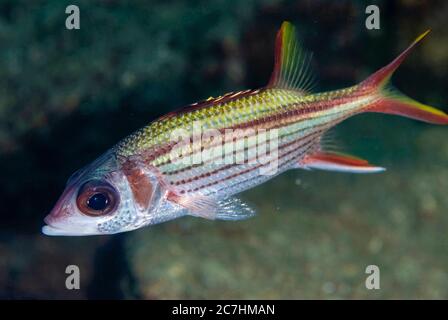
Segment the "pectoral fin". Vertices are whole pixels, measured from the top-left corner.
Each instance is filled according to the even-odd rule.
[[[255,211],[251,207],[238,198],[232,197],[218,202],[218,210],[216,215],[216,219],[223,220],[230,220],[230,221],[247,219],[255,215]]]
[[[303,159],[299,163],[298,167],[304,169],[318,169],[323,170],[344,172],[359,173],[375,173],[385,171],[385,168],[372,165],[366,160],[356,157],[348,155],[336,153],[318,152],[307,156]]]
[[[255,211],[245,203],[239,199],[233,197],[218,201],[215,199],[210,197],[202,196],[177,195],[173,193],[170,193],[167,199],[183,207],[188,210],[187,213],[192,216],[213,220],[217,219],[222,220],[241,220],[249,218],[255,215]]]
[[[168,200],[173,202],[188,210],[188,214],[199,217],[212,220],[216,219],[217,211],[217,204],[215,200],[211,198],[203,196],[196,196],[180,195],[173,193],[169,193],[167,197]]]

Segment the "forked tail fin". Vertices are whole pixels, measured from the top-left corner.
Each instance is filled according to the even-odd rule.
[[[422,34],[405,50],[389,64],[376,72],[361,83],[359,87],[370,88],[378,91],[380,95],[380,100],[371,106],[367,111],[399,115],[434,124],[448,124],[448,115],[442,111],[428,105],[423,104],[408,97],[397,90],[391,85],[390,80],[391,76],[412,50],[431,30],[428,30]]]

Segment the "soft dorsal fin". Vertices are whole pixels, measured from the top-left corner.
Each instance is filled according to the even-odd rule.
[[[274,69],[267,87],[270,87],[296,90],[305,93],[311,91],[314,85],[314,78],[310,66],[312,54],[305,51],[301,46],[297,38],[295,27],[290,22],[284,21],[276,37]]]

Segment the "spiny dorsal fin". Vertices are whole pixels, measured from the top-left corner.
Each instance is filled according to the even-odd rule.
[[[310,91],[314,85],[314,77],[311,71],[310,65],[312,54],[305,51],[301,46],[297,38],[295,27],[289,22],[285,20],[277,34],[276,41],[274,69],[267,87],[269,87],[298,90],[304,93]]]

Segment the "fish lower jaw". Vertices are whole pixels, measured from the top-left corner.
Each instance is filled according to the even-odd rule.
[[[81,236],[94,235],[98,235],[98,233],[87,233],[80,230],[67,230],[59,229],[55,227],[48,225],[46,225],[41,228],[43,234],[50,236]]]

